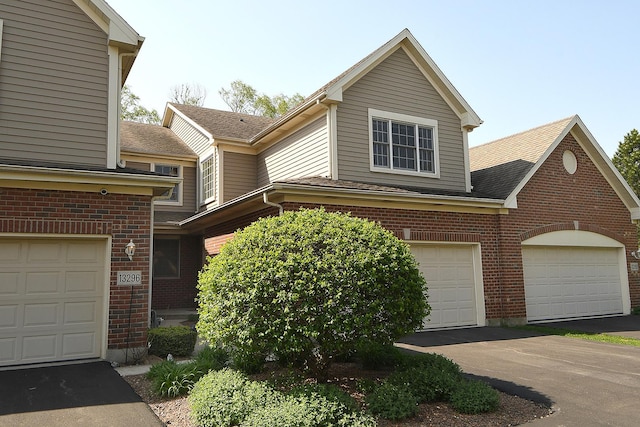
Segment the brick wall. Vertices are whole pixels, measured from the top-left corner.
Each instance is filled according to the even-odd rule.
[[[518,208],[510,210],[508,214],[490,214],[424,211],[356,206],[323,205],[327,211],[349,212],[355,216],[376,221],[402,239],[406,229],[410,229],[410,240],[449,242],[479,242],[481,247],[486,316],[490,323],[496,323],[500,320],[520,320],[526,318],[526,311],[521,246],[522,241],[536,235],[557,230],[574,229],[577,223],[580,230],[597,232],[617,240],[625,244],[629,260],[631,251],[637,248],[636,227],[631,221],[629,212],[577,142],[569,135],[550,156],[518,195]],[[264,210],[208,229],[205,233],[205,241],[211,242],[209,248],[214,248],[218,239],[226,238],[226,234],[248,225],[259,216],[278,214],[273,208]],[[632,307],[640,306],[640,273],[629,273],[630,290]],[[568,149],[573,151],[578,161],[578,171],[573,175],[568,174],[562,164],[562,153]],[[284,210],[297,210],[301,207],[316,208],[317,204],[284,202]]]
[[[157,309],[188,308],[196,308],[195,298],[197,294],[196,287],[198,277],[198,273],[202,267],[202,239],[198,236],[180,236],[180,277],[176,278],[153,278],[152,303],[152,308]]]
[[[110,194],[103,196],[97,193],[4,188],[0,188],[0,233],[32,233],[41,237],[47,234],[65,234],[108,235],[112,236],[111,259],[111,272],[109,296],[108,349],[121,349],[129,347],[145,347],[147,340],[148,318],[149,261],[151,203],[150,196]],[[137,271],[142,271],[142,285],[133,287],[116,285],[118,271]],[[129,260],[123,249],[131,238],[137,246],[133,261]],[[129,328],[130,300],[131,302],[131,327]]]

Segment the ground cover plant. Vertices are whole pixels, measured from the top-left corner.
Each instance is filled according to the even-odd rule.
[[[426,284],[407,245],[376,223],[340,213],[329,213],[321,209],[301,210],[261,219],[237,233],[201,271],[198,284],[199,319],[197,325],[198,332],[203,339],[230,350],[236,364],[256,371],[268,356],[291,365],[305,367],[317,380],[325,381],[327,369],[334,360],[354,352],[363,343],[391,344],[394,340],[416,330],[430,311],[426,296]]]

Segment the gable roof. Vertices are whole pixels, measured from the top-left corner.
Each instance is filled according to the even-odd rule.
[[[640,219],[640,201],[628,184],[623,178],[591,134],[578,115],[545,125],[482,145],[470,149],[469,154],[470,158],[472,183],[475,191],[486,193],[505,200],[504,204],[505,208],[517,208],[517,195],[549,156],[570,132],[572,135],[630,211],[632,219]]]
[[[470,130],[481,125],[482,121],[462,96],[455,88],[408,29],[404,29],[392,39],[321,88],[319,92],[324,92],[329,100],[341,101],[343,92],[398,49],[403,49],[409,56],[427,79],[449,105],[462,121],[462,126]]]
[[[122,121],[120,125],[120,133],[121,151],[154,155],[178,156],[180,157],[197,158],[196,153],[185,143],[169,129],[158,125],[147,124],[127,121]]]
[[[181,104],[168,103],[163,122],[164,127],[169,125],[169,118],[172,112],[176,111],[180,112],[200,126],[214,138],[249,141],[254,136],[272,123],[274,119],[266,117],[239,113]]]
[[[513,191],[540,159],[547,150],[559,137],[574,117],[571,117],[541,126],[487,143],[470,148],[469,153],[471,176],[473,190],[489,194],[501,199],[507,199]]]
[[[163,119],[163,126],[168,126],[172,114],[177,111],[182,113],[214,137],[239,140],[253,144],[258,144],[265,138],[290,122],[299,121],[303,112],[317,107],[320,102],[342,102],[342,93],[392,54],[399,49],[403,49],[426,78],[434,87],[461,120],[462,126],[470,130],[481,125],[482,121],[433,61],[408,29],[403,29],[398,35],[314,92],[293,109],[277,119],[269,119],[263,117],[205,108],[168,103]]]

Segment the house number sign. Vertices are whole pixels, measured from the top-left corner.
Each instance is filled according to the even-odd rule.
[[[142,276],[141,271],[117,271],[117,285],[142,285]]]

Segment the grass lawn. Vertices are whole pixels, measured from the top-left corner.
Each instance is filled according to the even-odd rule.
[[[582,331],[539,325],[526,325],[515,327],[516,329],[535,332],[548,335],[555,335],[607,343],[631,346],[640,347],[640,340],[634,338],[616,335],[601,333],[591,333]]]

